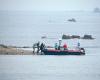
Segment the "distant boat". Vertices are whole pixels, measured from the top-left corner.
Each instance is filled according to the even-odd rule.
[[[98,8],[94,8],[94,12],[96,13],[100,13],[100,9],[97,7]]]
[[[76,22],[76,21],[73,17],[72,19],[68,19],[69,22]]]
[[[63,34],[62,37],[62,39],[80,39],[80,36],[78,35],[67,35]]]
[[[45,36],[40,37],[43,39],[48,38]]]

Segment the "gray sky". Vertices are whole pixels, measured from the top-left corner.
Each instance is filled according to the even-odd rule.
[[[40,11],[53,11],[68,10],[93,10],[93,8],[98,7],[100,8],[100,0],[0,0],[0,10],[31,10],[35,11],[33,10]]]

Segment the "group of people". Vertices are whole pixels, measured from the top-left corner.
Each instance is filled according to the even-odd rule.
[[[60,50],[61,46],[56,43],[55,44],[55,50]],[[64,50],[67,50],[68,48],[67,44],[66,43],[62,46]]]
[[[60,50],[61,47],[65,50],[68,50],[68,46],[65,42],[63,46],[58,45],[56,42],[54,48],[55,46],[55,50]],[[80,43],[78,41],[77,46],[77,48],[80,48]]]
[[[36,47],[37,49],[36,53],[37,52],[38,54],[41,50],[41,53],[44,48],[45,50],[45,44],[43,43],[40,44],[40,42],[33,44],[33,52],[34,54]]]
[[[42,52],[46,47],[44,43],[39,44],[41,43],[39,42],[34,44],[33,45],[33,53],[36,53],[34,52],[39,53],[41,51]],[[63,45],[64,46],[58,45],[56,42],[54,48],[55,46],[55,50],[61,50],[62,47],[64,49],[62,50],[68,50],[68,46],[65,42]],[[77,48],[80,49],[80,43],[78,41],[77,46]],[[36,48],[36,52],[35,50]]]

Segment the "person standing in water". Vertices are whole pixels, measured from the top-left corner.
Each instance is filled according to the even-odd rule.
[[[40,47],[40,42],[38,42],[37,45],[37,53],[39,53]]]
[[[33,53],[35,53],[35,45],[37,44],[33,44]]]

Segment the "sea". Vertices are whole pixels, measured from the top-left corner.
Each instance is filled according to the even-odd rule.
[[[79,56],[73,55],[75,56],[69,55],[63,56],[59,56],[33,55],[0,55],[0,80],[52,80],[100,80],[100,42],[99,44],[100,38],[100,13],[96,13],[91,11],[47,11],[49,12],[41,11],[0,11],[0,44],[2,44],[10,46],[28,46],[32,47],[33,44],[37,42],[43,43],[47,46],[52,46],[61,39],[63,34],[70,35],[79,35],[83,37],[85,35],[93,35],[91,36],[96,39],[91,40],[75,39],[62,40],[61,46],[62,45],[67,42],[68,47],[73,47],[77,46],[77,42],[80,42],[81,46],[85,48],[86,54],[86,55]],[[72,19],[73,17],[76,21],[77,22],[72,22],[68,21],[68,19]],[[42,39],[43,36],[46,36],[47,38]]]

